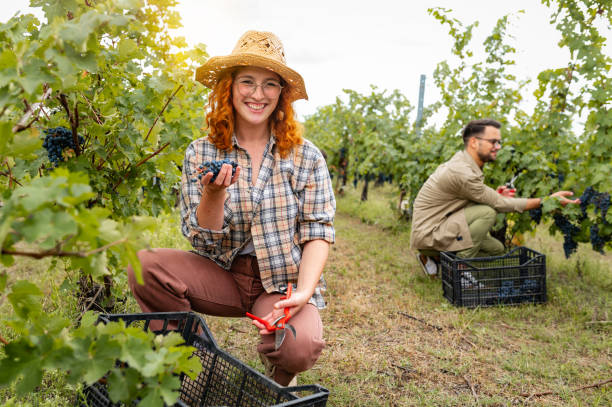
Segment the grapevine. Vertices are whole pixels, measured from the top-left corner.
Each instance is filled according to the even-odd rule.
[[[17,13],[9,21],[0,23],[2,58],[3,83],[0,87],[0,134],[0,259],[3,269],[21,258],[64,260],[65,278],[83,311],[99,304],[110,304],[125,291],[125,268],[131,263],[138,279],[142,280],[137,252],[149,245],[146,232],[154,228],[155,216],[173,207],[180,178],[184,150],[199,131],[199,120],[205,89],[193,80],[192,72],[207,57],[202,44],[191,50],[173,39],[168,30],[178,24],[172,0],[160,0],[153,2],[99,0],[93,1],[31,1],[43,16]],[[70,377],[72,382],[93,383],[110,370],[125,371],[124,366],[115,366],[117,347],[108,343],[136,344],[144,332],[121,329],[107,334],[75,325],[78,313],[63,307],[64,300],[50,301],[19,273],[9,275],[0,271],[0,295],[3,305],[15,311],[3,313],[1,320],[0,388],[14,386],[17,398],[37,390],[46,371],[57,369]],[[157,380],[123,383],[111,398],[129,405],[135,398],[145,399],[145,393],[172,406],[178,395],[170,386],[158,386],[157,379],[172,378],[189,362],[185,359],[165,366],[158,376],[131,362],[130,368]],[[86,303],[77,291],[81,276],[104,285]],[[150,349],[152,337],[137,346]],[[176,361],[176,354],[166,353],[168,361]],[[132,356],[138,353],[127,349],[120,353]],[[45,304],[45,310],[34,308],[33,304]],[[153,180],[155,187],[142,191]]]
[[[74,150],[76,149],[71,130],[60,126],[60,127],[44,129],[46,135],[42,146],[47,150],[48,159],[55,166],[64,161],[63,152],[68,149]],[[85,140],[82,136],[78,136],[79,145],[83,145]]]

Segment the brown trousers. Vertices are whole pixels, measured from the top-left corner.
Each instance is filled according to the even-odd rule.
[[[141,285],[136,282],[133,269],[128,267],[129,286],[143,312],[153,312],[194,311],[208,315],[232,317],[244,317],[247,311],[259,316],[263,316],[269,313],[282,294],[278,293],[266,293],[262,285],[256,258],[250,255],[236,256],[229,273],[211,260],[191,252],[173,249],[141,250],[138,254],[142,267],[142,272],[145,284]],[[287,385],[296,374],[311,368],[319,357],[325,345],[322,335],[322,322],[317,308],[311,304],[306,304],[290,321],[297,331],[297,338],[288,332],[281,347],[274,351],[274,334],[262,335],[256,350],[269,359],[275,367],[274,380],[281,385]]]

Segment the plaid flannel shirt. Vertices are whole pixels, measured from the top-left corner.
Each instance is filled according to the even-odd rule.
[[[279,291],[289,283],[297,283],[303,243],[320,238],[332,244],[335,239],[333,220],[335,213],[335,201],[331,181],[325,160],[317,147],[307,140],[294,148],[286,158],[281,158],[276,149],[275,138],[272,134],[265,150],[257,181],[253,187],[250,181],[252,177],[251,161],[246,151],[239,146],[234,135],[232,151],[218,150],[206,137],[195,140],[186,150],[182,178],[181,201],[182,232],[190,241],[196,253],[209,258],[228,271],[234,258],[252,238],[264,289],[269,293]],[[202,162],[227,159],[237,162],[242,169],[237,182],[227,188],[228,194],[224,204],[224,222],[221,230],[206,229],[199,226],[196,214],[202,191],[201,183],[191,181],[196,175],[196,169]],[[325,288],[325,282],[322,276],[309,302],[321,309],[326,306],[321,293]]]

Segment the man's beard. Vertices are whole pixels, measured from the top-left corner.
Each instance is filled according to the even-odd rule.
[[[496,159],[490,155],[493,154],[490,152],[486,154],[477,151],[478,156],[480,160],[484,163],[488,162],[493,161]]]

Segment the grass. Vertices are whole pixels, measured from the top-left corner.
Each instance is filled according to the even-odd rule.
[[[339,199],[336,222],[337,242],[332,248],[325,272],[328,288],[325,296],[329,306],[322,313],[327,346],[314,368],[299,375],[299,383],[318,383],[331,390],[328,406],[513,406],[608,406],[612,404],[612,385],[575,391],[580,387],[612,378],[612,327],[609,323],[612,309],[612,256],[596,254],[583,245],[569,261],[564,258],[560,240],[541,229],[525,237],[525,244],[547,255],[548,302],[544,304],[472,309],[452,307],[442,296],[440,281],[423,276],[409,247],[409,225],[397,219],[391,208],[396,196],[389,186],[371,189],[368,202],[359,202],[359,191],[350,186]],[[255,350],[258,339],[254,329],[246,319],[205,317],[220,346],[256,369],[263,371]],[[59,386],[42,386],[40,393],[16,404],[51,405],[68,405],[72,402],[59,374],[51,373],[46,382],[59,381]],[[178,227],[178,216],[161,218],[159,232],[152,236],[154,246],[189,248]],[[22,260],[10,270],[10,278],[25,277],[35,280],[49,278],[55,273],[43,273],[47,266]],[[49,307],[62,307],[66,297],[49,292]],[[519,394],[552,391],[552,395],[525,397]],[[126,311],[138,311],[132,299],[124,305]],[[55,395],[54,404],[44,404],[49,394]],[[11,392],[4,391],[0,399],[6,401]],[[55,271],[57,281],[63,279],[62,272]],[[2,305],[1,312],[7,312],[6,305]]]

